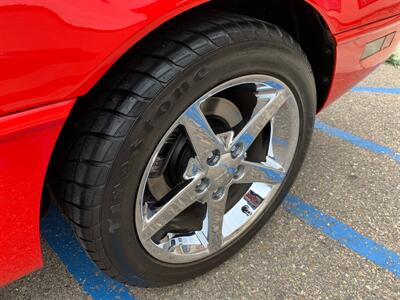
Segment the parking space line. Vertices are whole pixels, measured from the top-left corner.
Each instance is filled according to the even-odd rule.
[[[115,299],[130,300],[135,298],[129,291],[127,287],[120,283],[112,279],[100,270],[97,267],[88,257],[74,236],[71,226],[67,224],[64,218],[56,207],[52,206],[41,224],[41,231],[49,244],[63,262],[67,269],[87,294],[91,296],[93,300],[104,299]]]
[[[354,92],[364,92],[377,93],[396,94],[400,94],[400,88],[392,88],[374,87],[367,87],[359,86],[352,88],[353,93]]]
[[[323,213],[314,207],[304,202],[296,196],[290,195],[285,198],[284,205],[285,209],[295,216],[323,233],[366,259],[394,274],[398,278],[400,278],[400,256],[393,251],[388,249],[374,241],[365,237],[347,225],[333,217]]]
[[[382,154],[387,156],[394,160],[398,163],[400,163],[400,153],[388,147],[380,145],[376,143],[366,139],[360,137],[340,129],[331,126],[317,119],[315,123],[315,128],[331,136],[336,137],[351,143],[359,147],[370,151],[378,154]]]

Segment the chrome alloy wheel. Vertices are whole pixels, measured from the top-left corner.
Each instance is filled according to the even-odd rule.
[[[196,261],[218,252],[243,234],[268,207],[284,180],[294,157],[299,139],[300,125],[299,109],[294,95],[287,85],[278,79],[270,76],[257,74],[235,78],[216,87],[192,104],[176,121],[168,130],[154,151],[143,174],[138,191],[135,212],[136,229],[141,243],[150,255],[159,260],[168,263],[186,263]]]

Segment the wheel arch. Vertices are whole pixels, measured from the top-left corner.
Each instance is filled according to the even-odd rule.
[[[291,0],[270,0],[266,6],[265,1],[257,0],[185,0],[183,5],[177,6],[167,13],[154,19],[147,20],[147,24],[138,31],[132,32],[130,38],[120,45],[85,79],[72,96],[77,97],[84,95],[92,89],[110,69],[116,63],[131,49],[138,46],[141,40],[167,23],[182,15],[198,10],[210,8],[247,15],[279,26],[293,36],[306,53],[313,70],[317,87],[318,101],[318,109],[322,108],[328,96],[334,73],[336,43],[330,28],[329,20],[318,0],[295,1]]]

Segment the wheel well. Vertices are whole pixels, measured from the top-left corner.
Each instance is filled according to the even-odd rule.
[[[207,14],[207,9],[212,9],[244,15],[268,22],[278,26],[287,32],[298,42],[305,53],[311,65],[315,79],[317,94],[317,107],[318,111],[322,108],[328,96],[333,78],[336,50],[336,42],[325,21],[318,11],[304,0],[210,0],[210,1],[189,10],[173,18],[166,23],[155,30],[150,35],[155,34],[169,24],[186,15],[198,11],[203,11]],[[129,55],[130,51],[141,47],[141,41],[135,45],[124,55],[120,58],[114,66],[123,61],[124,56]]]
[[[312,67],[316,83],[318,104],[318,111],[322,106],[327,98],[333,77],[336,43],[326,23],[319,13],[310,5],[304,1],[292,0],[268,0],[267,5],[265,0],[215,0],[205,5],[217,9],[249,16],[277,25],[290,34],[300,45],[307,56]]]

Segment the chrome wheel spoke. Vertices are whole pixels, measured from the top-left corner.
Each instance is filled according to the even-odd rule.
[[[280,184],[283,180],[286,174],[283,169],[279,164],[275,163],[276,164],[270,163],[266,164],[244,161],[241,165],[243,168],[241,176],[234,182],[239,183],[251,183],[256,182],[265,183],[269,185],[273,185]]]
[[[210,154],[211,153],[216,150],[221,151],[223,150],[223,144],[211,128],[209,124],[201,110],[199,105],[193,105],[181,116],[180,122],[185,128],[198,158],[201,164],[205,164]]]
[[[278,92],[275,97],[269,100],[266,100],[262,97],[258,99],[258,103],[256,107],[256,110],[252,117],[246,125],[240,132],[234,140],[232,144],[237,144],[242,145],[243,152],[246,152],[253,143],[257,137],[260,133],[284,104],[291,95],[290,91],[283,89]]]
[[[254,74],[232,79],[215,87],[192,104],[171,126],[158,144],[149,160],[140,184],[136,202],[135,221],[138,236],[143,246],[154,258],[167,263],[182,264],[198,261],[223,250],[226,246],[240,238],[248,227],[255,223],[270,204],[283,181],[292,162],[298,142],[300,119],[298,105],[293,93],[282,81],[267,75]],[[263,131],[268,132],[269,139],[256,139]]]
[[[211,196],[207,203],[208,213],[208,250],[212,253],[218,251],[222,247],[223,239],[222,229],[226,205],[227,195],[227,191],[221,199],[215,200]]]
[[[143,240],[147,240],[152,237],[166,225],[183,211],[198,200],[200,195],[196,192],[196,188],[198,184],[199,180],[194,180],[185,187],[180,191],[170,200],[146,222],[143,227],[141,232]]]

